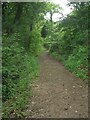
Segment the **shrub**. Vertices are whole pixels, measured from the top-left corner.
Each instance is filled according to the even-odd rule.
[[[83,46],[77,46],[73,51],[73,52],[68,58],[65,62],[65,66],[71,71],[77,75],[79,77],[85,80],[86,79],[88,78],[87,73],[88,69],[88,65],[87,56],[88,58],[87,52],[87,48]]]

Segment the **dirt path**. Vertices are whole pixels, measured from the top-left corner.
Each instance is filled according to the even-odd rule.
[[[47,118],[84,118],[88,117],[88,87],[81,81],[83,80],[78,79],[72,74],[67,70],[65,68],[62,64],[62,63],[59,62],[50,57],[46,52],[45,54],[44,54],[40,56],[40,60],[41,68],[40,75],[36,81],[31,85],[33,95],[30,100],[30,102],[27,106],[27,117],[34,118],[42,118],[40,117]]]

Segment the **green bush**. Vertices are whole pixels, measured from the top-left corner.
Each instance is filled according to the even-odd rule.
[[[54,38],[54,41],[59,44],[51,44],[51,48],[50,53],[53,57],[63,62],[66,67],[77,76],[86,81],[87,83],[88,79],[88,61],[88,55],[87,51],[88,47],[88,33],[89,27],[88,29],[88,24],[87,17],[88,19],[88,14],[85,13],[88,13],[88,9],[90,6],[88,3],[81,3],[79,6],[79,4],[75,6],[74,7],[73,11],[65,18],[63,20],[56,23],[55,23],[57,27],[55,27],[53,26],[54,31],[55,30],[49,40],[50,41],[52,42],[52,38]],[[85,16],[82,15],[85,14]],[[55,24],[53,23],[52,23],[53,25]],[[84,24],[83,22],[84,20]],[[51,32],[52,34],[52,31]]]
[[[51,47],[50,48],[50,52],[54,52],[54,51],[58,53],[59,52],[59,48],[58,45],[59,47],[58,43],[52,43]]]
[[[19,38],[17,37],[16,33],[8,37],[4,36],[3,37],[3,47],[2,51],[3,55],[3,60],[2,65],[3,63],[2,72],[2,90],[3,108],[3,117],[7,117],[8,115],[10,118],[10,115],[13,110],[17,117],[22,115],[22,110],[25,106],[28,96],[30,96],[31,92],[29,87],[29,83],[31,83],[31,80],[38,75],[38,61],[34,54],[30,53],[31,52],[26,52],[26,50],[22,47],[18,41],[20,40],[20,35]]]
[[[3,81],[2,80],[3,86],[2,88],[3,92],[3,100],[5,100],[9,98],[13,93],[14,88],[13,90],[14,85],[18,83],[18,81],[20,78],[21,69],[22,71],[24,67],[24,49],[19,45],[17,41],[18,41],[17,37],[16,36],[16,34],[15,34],[10,37],[3,37],[3,44],[2,55],[3,53],[2,61],[2,65],[3,65],[2,69],[2,73]],[[8,46],[5,45],[8,44]],[[16,38],[16,42],[15,41]]]
[[[86,79],[88,78],[87,74],[88,70],[88,63],[87,59],[88,55],[87,52],[87,48],[82,46],[77,46],[73,51],[72,53],[65,62],[65,66],[71,71],[77,75],[79,77],[85,80]]]

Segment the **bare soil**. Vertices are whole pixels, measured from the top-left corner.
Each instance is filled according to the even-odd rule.
[[[32,92],[33,96],[31,97],[29,102],[27,105],[26,114],[27,112],[27,118],[88,118],[88,87],[81,79],[77,78],[64,67],[62,63],[55,60],[46,53],[44,53],[44,54],[40,56],[39,61],[41,66],[40,73],[39,77],[31,84],[30,85]]]

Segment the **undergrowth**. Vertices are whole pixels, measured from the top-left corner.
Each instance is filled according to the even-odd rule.
[[[49,54],[56,59],[62,62],[67,69],[71,72],[73,73],[78,77],[84,80],[86,84],[87,82],[88,84],[88,62],[87,58],[88,56],[87,52],[87,48],[86,48],[82,46],[78,46],[73,50],[72,54],[67,57],[68,56],[57,54],[59,53],[54,52],[50,52]]]
[[[30,85],[33,81],[34,78],[38,76],[38,71],[39,67],[36,59],[34,56],[29,56],[31,57],[26,56],[28,57],[28,61],[26,61],[27,67],[27,69],[26,70],[22,72],[22,75],[18,83],[13,87],[14,91],[12,91],[13,93],[12,92],[12,97],[10,97],[7,101],[3,102],[3,113],[2,117],[7,118],[7,117],[11,117],[16,118],[14,117],[18,118],[23,117],[27,114],[24,112],[23,113],[23,108],[24,110],[26,105],[28,101],[28,100],[32,94],[31,92]],[[28,73],[30,74],[25,74]]]
[[[37,55],[31,54],[33,53],[27,52],[25,51],[24,47],[21,47],[20,43],[19,45],[19,40],[21,40],[20,35],[18,37],[18,32],[17,34],[15,33],[8,37],[4,36],[3,37],[3,50],[2,48],[3,57],[2,78],[3,78],[2,81],[2,101],[3,99],[2,106],[2,116],[3,118],[16,117],[18,118],[19,117],[25,116],[25,113],[23,111],[27,102],[28,102],[28,97],[30,97],[31,96],[30,83],[32,83],[33,79],[37,76],[38,76],[39,68],[38,60],[36,56]],[[8,47],[7,45],[8,43]]]

